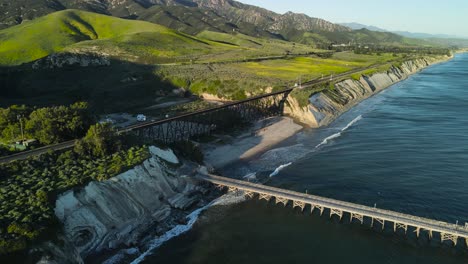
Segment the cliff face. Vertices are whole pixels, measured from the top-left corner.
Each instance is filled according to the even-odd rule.
[[[78,67],[87,67],[94,66],[92,67],[101,66],[109,66],[111,63],[109,57],[108,59],[109,54],[96,54],[88,53],[90,54],[70,53],[57,53],[35,61],[32,65],[32,69],[50,69],[67,67],[71,66]]]
[[[165,151],[151,146],[152,157],[139,166],[104,182],[93,182],[79,190],[69,191],[60,196],[56,203],[55,213],[59,220],[63,223],[65,235],[72,243],[81,256],[85,257],[92,253],[105,249],[114,249],[123,245],[133,245],[140,241],[149,228],[156,231],[169,222],[172,213],[184,210],[199,202],[201,198],[199,194],[208,191],[198,185],[196,181],[189,177],[183,176],[183,171],[189,172],[194,168],[179,164],[177,157],[170,151]]]
[[[340,115],[358,103],[367,98],[398,82],[407,78],[411,75],[430,65],[441,61],[441,59],[429,58],[406,61],[399,67],[393,67],[386,72],[374,74],[370,76],[363,75],[359,80],[349,79],[336,83],[333,90],[327,90],[313,95],[309,100],[309,105],[305,107],[301,107],[297,100],[291,96],[288,98],[288,102],[285,108],[285,113],[293,117],[298,121],[310,127],[319,127],[328,125]]]

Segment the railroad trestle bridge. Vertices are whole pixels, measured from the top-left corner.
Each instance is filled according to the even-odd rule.
[[[148,138],[165,143],[170,143],[187,140],[193,137],[208,135],[217,132],[228,131],[242,124],[275,116],[279,116],[283,115],[285,102],[292,89],[282,91],[254,97],[248,99],[211,108],[162,120],[143,123],[128,127],[118,132],[134,132],[140,137]]]
[[[418,238],[422,235],[422,232],[427,233],[428,239],[436,239],[436,235],[441,242],[450,241],[456,246],[462,240],[468,248],[468,224],[463,225],[454,224],[411,215],[373,207],[366,206],[308,194],[301,193],[249,182],[227,178],[209,174],[198,174],[197,177],[201,179],[212,183],[221,189],[227,188],[231,192],[240,193],[248,198],[252,198],[257,197],[261,200],[270,201],[275,200],[276,204],[281,204],[285,206],[291,203],[293,208],[298,208],[302,211],[309,207],[312,214],[316,209],[322,215],[327,211],[330,218],[336,216],[341,221],[345,215],[349,215],[349,222],[356,221],[363,225],[367,218],[373,228],[378,224],[382,230],[386,227],[392,227],[394,232],[401,230],[406,234],[410,231],[414,232]]]

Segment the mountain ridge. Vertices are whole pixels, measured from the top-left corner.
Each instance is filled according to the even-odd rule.
[[[276,31],[276,33],[291,27],[306,31],[350,31],[350,29],[327,21],[319,18],[310,17],[304,14],[298,14],[290,12],[282,15],[260,7],[245,4],[231,0],[19,0],[12,2],[8,0],[0,0],[0,4],[6,12],[0,15],[0,22],[3,28],[18,24],[25,20],[30,20],[44,15],[50,13],[66,9],[76,9],[115,16],[123,18],[131,18],[138,19],[140,15],[150,8],[155,6],[172,7],[176,6],[190,8],[198,8],[215,11],[218,15],[223,16],[231,23],[248,23],[259,27],[265,30]]]
[[[432,34],[428,33],[414,32],[395,30],[389,30],[370,25],[367,25],[355,22],[352,22],[348,23],[339,23],[337,24],[342,25],[350,28],[354,30],[367,29],[373,31],[384,32],[388,32],[400,35],[406,37],[410,38],[423,39],[431,39],[435,38],[446,39],[468,39],[468,38],[461,37],[456,35],[444,34]]]

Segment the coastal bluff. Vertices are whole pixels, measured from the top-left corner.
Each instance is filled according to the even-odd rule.
[[[329,124],[342,114],[360,102],[378,93],[396,83],[406,79],[410,76],[431,65],[452,58],[448,56],[438,57],[439,58],[429,57],[406,61],[399,66],[392,66],[388,71],[375,73],[371,75],[362,75],[359,80],[353,79],[346,79],[335,83],[333,89],[320,92],[312,95],[309,99],[309,104],[306,106],[301,106],[297,100],[293,97],[289,96],[285,108],[285,113],[304,125],[315,128],[325,126]]]
[[[151,157],[142,164],[134,168],[108,180],[100,182],[92,182],[82,188],[64,193],[56,200],[55,214],[63,225],[64,234],[80,255],[84,259],[92,254],[105,250],[116,250],[122,247],[139,245],[150,232],[164,233],[169,226],[185,217],[184,212],[202,201],[202,195],[209,191],[194,178],[186,176],[197,165],[193,164],[182,164],[171,150],[163,150],[156,147],[150,147]]]

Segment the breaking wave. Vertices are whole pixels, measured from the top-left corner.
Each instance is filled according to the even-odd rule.
[[[279,174],[280,171],[289,166],[292,165],[292,162],[289,162],[289,163],[281,165],[274,170],[274,172],[272,172],[269,176],[269,177],[273,177]]]
[[[326,138],[319,144],[315,147],[315,149],[319,148],[324,145],[328,144],[329,141],[337,138],[341,136],[343,132],[347,130],[357,122],[362,119],[362,115],[360,115],[357,117],[345,126],[341,131],[330,136]]]
[[[238,196],[232,193],[228,193],[216,199],[209,204],[192,212],[192,213],[187,216],[188,223],[184,225],[178,225],[161,236],[153,240],[149,244],[148,249],[137,258],[130,263],[133,264],[138,264],[145,259],[145,257],[152,254],[152,252],[163,244],[171,239],[189,231],[193,226],[196,222],[201,213],[207,209],[213,206],[220,205],[227,205],[239,203],[245,201],[245,196]]]

